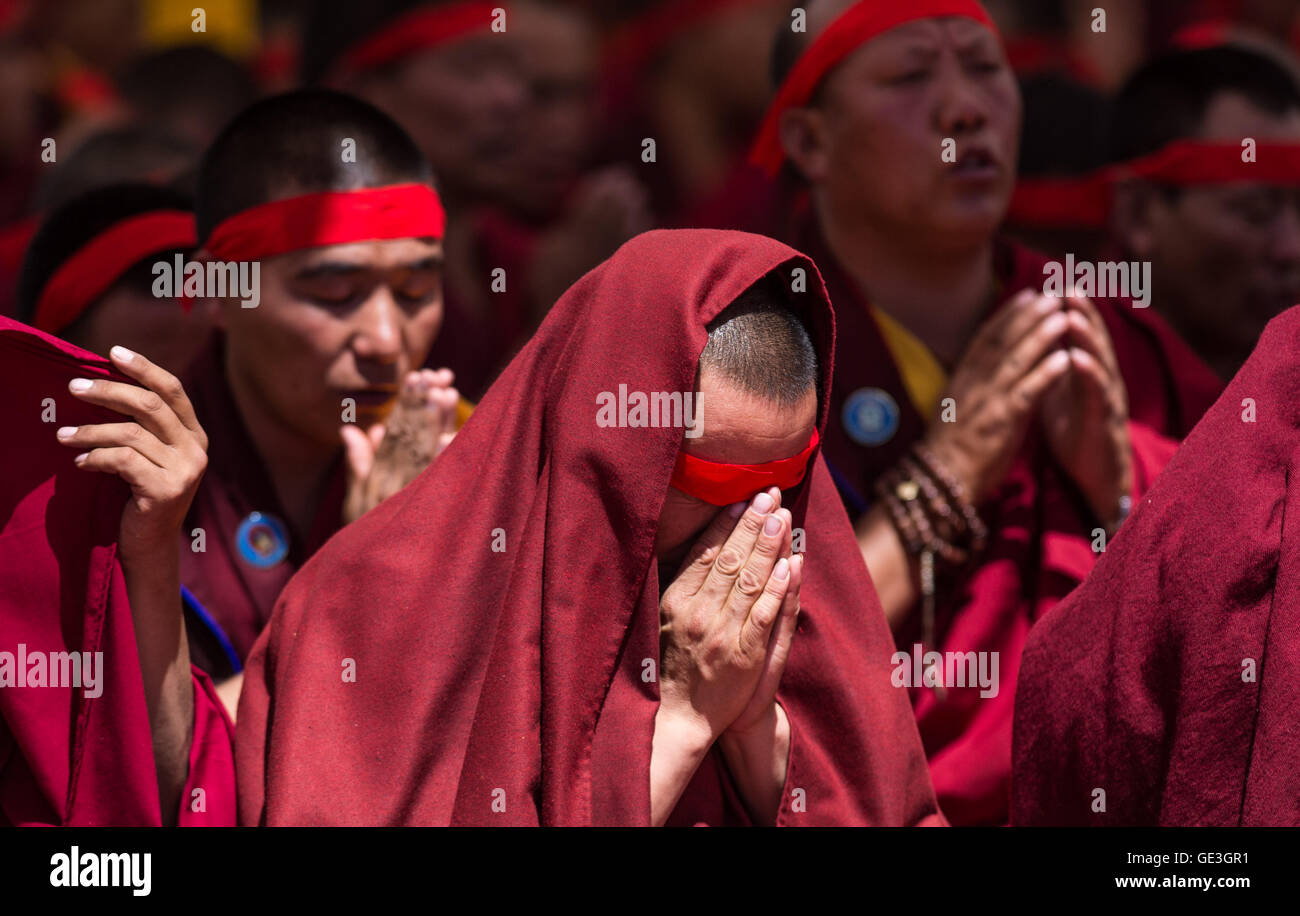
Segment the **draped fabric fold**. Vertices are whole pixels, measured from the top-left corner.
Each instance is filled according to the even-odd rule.
[[[56,442],[55,426],[121,421],[120,415],[82,403],[68,394],[68,380],[77,377],[131,381],[116,374],[107,361],[12,320],[0,317],[0,376],[6,396],[0,400],[0,423],[6,431],[6,472],[0,479],[0,652],[14,654],[14,675],[27,676],[0,689],[0,825],[158,826],[162,822],[150,731],[132,618],[115,543],[128,489],[117,477],[75,469],[72,450]],[[232,728],[206,677],[195,670],[195,729],[179,824],[233,825],[235,812]],[[47,661],[46,677],[39,680],[18,669],[18,656],[33,659],[38,652]],[[74,666],[55,653],[81,653],[80,687],[68,686]],[[56,656],[68,675],[51,687]],[[95,684],[86,684],[86,673],[98,670]]]
[[[660,232],[639,236],[572,287],[489,392],[451,446],[411,485],[335,536],[288,585],[249,661],[238,723],[240,818],[243,824],[646,824],[650,821],[649,762],[658,695],[660,573],[652,555],[656,526],[684,431],[679,428],[601,428],[595,421],[602,391],[692,392],[708,321],[764,275],[802,270],[808,293],[794,294],[821,354],[823,394],[829,387],[835,325],[813,263],[780,242],[736,232]],[[890,684],[891,639],[854,536],[820,456],[785,500],[808,542],[801,620],[778,696],[793,726],[788,778],[779,824],[941,824],[906,694]],[[669,823],[741,824],[748,822],[716,749],[690,784]]]
[[[1300,825],[1300,721],[1300,630],[1295,613],[1300,587],[1300,518],[1292,499],[1300,471],[1300,310],[1294,307],[1270,323],[1250,359],[1187,439],[1080,589],[1044,617],[1028,638],[1015,709],[1013,822],[1030,825]]]
[[[1096,524],[1076,488],[1053,459],[1040,434],[1032,429],[1000,487],[979,508],[992,536],[977,568],[939,584],[936,611],[936,650],[943,653],[983,653],[998,660],[998,693],[984,697],[978,687],[949,688],[942,699],[930,688],[914,687],[914,709],[942,812],[956,825],[1000,825],[1010,820],[1011,745],[1014,690],[1022,649],[1034,623],[1085,578],[1097,559],[1091,543]],[[805,224],[802,238],[822,267],[836,309],[838,338],[830,421],[822,451],[851,515],[856,519],[871,510],[874,501],[873,484],[921,438],[933,416],[924,416],[908,393],[904,367],[859,287],[832,257],[815,229]],[[1130,391],[1130,434],[1137,495],[1146,489],[1172,453],[1175,444],[1155,431],[1175,427],[1183,399],[1152,341],[1119,301],[1097,300],[1097,306],[1107,324]],[[1024,288],[1042,288],[1044,258],[1026,249],[999,242],[995,262],[1000,304]],[[900,651],[910,653],[922,636],[918,610],[895,633]],[[854,405],[874,405],[870,412]]]

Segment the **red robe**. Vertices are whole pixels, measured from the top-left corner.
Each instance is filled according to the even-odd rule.
[[[6,430],[4,471],[0,481],[0,652],[31,659],[36,653],[103,652],[98,686],[35,686],[33,671],[16,671],[20,684],[0,687],[0,825],[156,826],[162,823],[151,737],[131,613],[116,549],[118,527],[129,490],[116,476],[79,470],[72,464],[76,451],[56,442],[56,426],[121,422],[121,415],[85,404],[68,394],[67,382],[74,377],[124,379],[105,360],[7,318],[0,318],[0,425]],[[195,725],[180,825],[233,825],[235,811],[232,727],[206,676],[194,669]],[[194,789],[202,788],[204,811],[199,811]],[[48,423],[43,416],[48,408],[57,412]]]
[[[0,228],[0,316],[13,316],[18,310],[17,287],[27,249],[38,228],[40,217],[30,216]]]
[[[647,824],[650,820],[650,756],[659,685],[645,675],[658,661],[660,576],[652,554],[657,523],[683,433],[677,428],[599,428],[594,413],[602,391],[692,392],[707,321],[768,272],[802,265],[810,277],[803,303],[822,355],[822,392],[828,387],[834,330],[829,304],[810,262],[778,242],[737,232],[647,232],[567,291],[448,448],[417,480],[330,540],[288,586],[248,664],[238,720],[239,815],[243,824]],[[912,824],[940,822],[906,695],[890,684],[892,642],[846,516],[823,463],[817,458],[806,480],[784,498],[810,544],[799,627],[778,695],[793,728],[779,824]],[[715,748],[696,774],[670,822],[743,825],[748,819]]]
[[[983,698],[978,687],[950,688],[942,702],[929,687],[914,690],[915,712],[942,810],[955,825],[1006,824],[1010,815],[1011,735],[1013,698],[1020,653],[1032,624],[1083,580],[1095,562],[1091,533],[1097,526],[1083,500],[1033,430],[1001,487],[979,509],[992,534],[979,568],[958,581],[939,588],[934,649],[941,652],[998,652],[1000,688],[996,696]],[[811,250],[824,274],[838,319],[837,357],[824,455],[852,517],[864,515],[874,501],[872,482],[896,463],[923,434],[927,423],[909,398],[900,371],[859,289],[816,239]],[[861,444],[850,436],[844,421],[845,402],[862,389],[885,391],[897,409],[894,435],[876,446]],[[1130,425],[1137,492],[1143,493],[1174,447],[1136,418]],[[1023,249],[1002,247],[996,265],[1006,299],[1026,286],[1041,285],[1043,276],[1034,256]],[[1132,415],[1161,421],[1169,416],[1163,390],[1153,382],[1137,393]],[[1118,349],[1131,354],[1147,352],[1148,346],[1119,315],[1107,317]],[[896,635],[900,650],[910,652],[921,636],[918,609]],[[1142,369],[1154,378],[1158,363]]]
[[[1300,438],[1300,310],[1294,307],[1269,323],[1256,349],[1144,498],[1085,584],[1039,623],[1027,643],[1015,707],[1013,821],[1030,825],[1300,825],[1300,616],[1300,514],[1289,505]]]
[[[187,624],[193,661],[219,681],[238,671],[268,619],[280,591],[300,566],[340,527],[346,477],[342,453],[310,532],[295,532],[279,504],[269,477],[247,433],[225,379],[222,357],[222,341],[219,337],[195,362],[183,384],[209,440],[208,465],[181,533],[181,579],[195,600],[188,607]],[[257,553],[248,554],[249,538],[241,536],[241,524],[255,511],[280,519],[287,537],[287,555],[273,565],[260,567]],[[196,527],[203,529],[204,552],[194,551]]]

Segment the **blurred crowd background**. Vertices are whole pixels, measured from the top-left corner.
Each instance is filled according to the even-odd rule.
[[[438,348],[455,354],[461,388],[470,397],[481,393],[498,361],[501,341],[522,342],[561,291],[630,236],[656,225],[764,229],[781,207],[744,157],[771,92],[769,73],[773,35],[790,14],[790,0],[518,0],[510,3],[506,36],[468,38],[361,73],[340,65],[348,51],[414,3],[272,0],[0,0],[0,313],[12,314],[22,255],[42,214],[98,185],[141,179],[187,190],[203,149],[232,115],[257,97],[302,85],[328,85],[357,93],[393,114],[429,154],[452,219],[447,240],[447,328]],[[1291,66],[1300,43],[1299,0],[1127,0],[1100,5],[1092,0],[987,0],[1022,86],[1026,109],[1020,163],[1021,177],[1081,174],[1106,162],[1109,98],[1136,68],[1164,50],[1234,41],[1251,44]],[[1011,229],[1049,253],[1090,251],[1089,227],[1017,221],[1013,206]],[[504,267],[513,279],[509,297],[487,297],[493,267]],[[1095,32],[1095,9],[1105,9],[1105,36]],[[46,137],[55,140],[54,162],[42,156]],[[493,353],[472,354],[482,341],[492,341]],[[204,31],[194,31],[200,8]]]

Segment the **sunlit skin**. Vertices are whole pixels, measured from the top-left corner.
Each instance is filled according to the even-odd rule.
[[[660,705],[656,715],[650,769],[652,823],[664,824],[702,760],[715,744],[720,748],[744,803],[757,823],[773,823],[779,809],[788,765],[791,724],[775,697],[797,626],[804,557],[792,553],[792,519],[775,487],[725,510],[670,488],[660,515],[655,547],[665,591],[661,600]],[[706,369],[699,379],[704,433],[682,446],[699,457],[730,463],[756,464],[789,457],[805,448],[817,418],[817,396],[813,388],[793,406],[783,407],[738,389],[731,381]]]
[[[958,18],[913,21],[874,38],[845,58],[823,81],[815,106],[787,113],[787,132],[797,133],[798,167],[813,186],[819,209],[874,235],[890,235],[937,250],[986,240],[1002,218],[1014,184],[1021,119],[1020,93],[996,36],[975,22]],[[842,4],[815,6],[810,13],[810,26],[843,10]],[[976,151],[988,160],[986,168],[963,170],[962,158]],[[943,162],[940,155],[942,143],[953,138],[958,163]]]
[[[949,372],[948,396],[959,406],[956,423],[930,418],[924,442],[976,503],[993,494],[1035,417],[1055,459],[1084,494],[1098,521],[1114,525],[1121,496],[1133,490],[1125,391],[1105,325],[1092,304],[1083,298],[1045,301],[1025,290],[999,290],[994,269],[995,236],[1014,187],[1022,112],[1018,88],[996,34],[970,19],[948,17],[913,21],[869,39],[833,68],[808,106],[785,111],[778,126],[781,144],[793,167],[807,180],[821,234],[839,264],[871,301],[917,336]],[[882,506],[858,519],[859,542],[890,623],[899,625],[917,605],[920,567],[904,548]],[[849,0],[823,0],[808,8],[809,42],[851,4]],[[1001,299],[1011,301],[999,321],[984,318]],[[948,138],[956,162],[943,161]]]
[[[131,497],[124,507],[118,531],[117,552],[130,605],[151,732],[162,815],[166,824],[175,823],[187,772],[194,719],[194,705],[185,627],[179,599],[180,589],[178,532],[206,468],[208,439],[179,380],[144,356],[114,345],[107,352],[115,368],[137,385],[103,379],[71,379],[68,391],[78,399],[117,413],[112,422],[78,427],[60,427],[54,432],[61,444],[77,451],[73,462],[82,472],[115,474],[130,487]]]
[[[293,252],[261,261],[261,305],[245,310],[237,299],[222,300],[219,320],[226,333],[225,374],[244,423],[296,528],[308,531],[327,471],[339,452],[345,397],[355,401],[355,424],[363,429],[382,422],[393,408],[407,373],[420,367],[442,323],[441,243],[431,239],[399,239],[355,243]]]
[[[806,448],[817,420],[817,396],[813,388],[794,406],[783,407],[739,388],[726,377],[706,368],[700,375],[700,414],[703,430],[698,438],[683,438],[682,451],[700,458],[732,464],[757,464],[788,458]],[[665,573],[672,575],[694,541],[721,509],[670,486],[661,513],[655,541],[655,552]]]
[[[349,475],[345,513],[349,521],[401,487],[433,459],[452,432],[457,398],[449,370],[417,372],[442,322],[441,243],[431,239],[399,239],[332,246],[289,253],[260,262],[259,306],[245,310],[237,298],[217,301],[219,324],[226,330],[225,374],[240,415],[295,531],[310,530],[328,471],[341,452],[346,452]],[[78,397],[113,409],[136,422],[58,429],[60,443],[87,451],[76,460],[84,470],[115,473],[132,486],[133,500],[124,511],[119,543],[139,641],[164,810],[170,821],[184,776],[192,724],[192,696],[184,626],[176,597],[180,590],[177,534],[206,468],[207,438],[177,377],[143,356],[114,344],[109,350],[116,367],[140,385],[76,380],[69,387]],[[231,716],[235,717],[242,674],[217,688]],[[344,398],[355,400],[355,421],[344,422]],[[400,414],[384,427],[400,398]],[[208,309],[215,303],[205,299],[195,307]]]
[[[121,345],[135,352],[149,354],[152,361],[176,375],[184,375],[193,360],[206,346],[213,326],[214,316],[210,301],[194,302],[188,309],[173,298],[160,299],[133,289],[129,284],[119,283],[112,287],[71,326],[60,333],[63,338],[103,357],[113,345]]]
[[[781,142],[794,166],[807,180],[826,243],[859,284],[872,290],[877,302],[926,342],[942,363],[953,365],[974,332],[993,286],[993,237],[1010,200],[1016,170],[1022,107],[1018,88],[996,36],[977,23],[960,17],[914,21],[875,37],[850,54],[827,75],[811,105],[786,111],[780,122]],[[823,28],[850,4],[837,0],[809,8],[810,35]],[[945,140],[954,140],[956,162],[944,162],[942,154]]]
[[[1117,237],[1133,258],[1152,262],[1153,303],[1188,342],[1225,380],[1235,374],[1270,319],[1300,301],[1300,189],[1241,183],[1185,187],[1173,199],[1147,184],[1132,183],[1118,190],[1115,226]],[[1223,92],[1210,101],[1198,137],[1238,144],[1244,136],[1260,142],[1300,142],[1300,110],[1280,115],[1260,109],[1239,93]]]

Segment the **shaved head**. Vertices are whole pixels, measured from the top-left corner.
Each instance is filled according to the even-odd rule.
[[[709,371],[716,372],[747,393],[783,406],[796,404],[818,385],[817,355],[809,334],[801,320],[784,301],[784,289],[779,280],[769,276],[748,289],[710,323],[708,342],[700,358],[699,369],[701,375]]]
[[[816,349],[803,322],[790,303],[788,292],[778,275],[771,274],[749,288],[708,324],[708,341],[699,362],[697,383],[702,411],[702,436],[684,439],[681,451],[708,461],[743,464],[760,464],[788,458],[806,448],[818,417],[819,372]],[[693,541],[721,509],[670,485],[662,507],[655,542],[656,554],[667,570],[675,568]]]
[[[404,183],[430,183],[432,168],[409,136],[391,118],[367,102],[339,92],[309,88],[266,98],[245,109],[226,127],[207,152],[200,168],[196,212],[199,237],[204,239],[219,222],[236,213],[267,202],[307,193],[352,190]],[[346,141],[352,141],[356,161],[344,161],[341,152]]]

